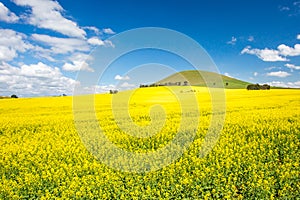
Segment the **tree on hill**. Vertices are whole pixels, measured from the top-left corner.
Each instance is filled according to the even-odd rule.
[[[110,90],[109,93],[112,94],[117,94],[118,92],[118,90]]]
[[[18,98],[18,96],[14,94],[10,96],[12,97],[10,98]]]

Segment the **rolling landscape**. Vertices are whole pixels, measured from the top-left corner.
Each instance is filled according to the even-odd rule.
[[[211,94],[208,87],[198,86],[168,86],[141,88],[120,92],[116,94],[92,94],[97,118],[92,117],[95,113],[88,109],[90,97],[85,95],[74,97],[57,97],[2,99],[0,106],[0,124],[1,182],[0,197],[4,199],[9,198],[106,198],[121,199],[136,198],[140,199],[157,198],[222,198],[293,198],[299,195],[299,156],[300,106],[299,102],[300,90],[278,89],[249,91],[245,89],[245,82],[223,76],[223,80],[237,87],[243,87],[243,89],[225,89],[226,101],[226,118],[222,119],[224,124],[217,142],[210,153],[205,156],[202,155],[207,130],[211,128],[211,124],[215,114],[212,110]],[[126,158],[109,149],[111,143],[106,143],[102,137],[93,134],[95,124],[99,123],[103,133],[118,147],[134,154],[157,151],[172,141],[178,133],[184,138],[191,133],[195,134],[187,150],[164,156],[163,161],[144,158],[142,163],[137,157]],[[176,74],[162,80],[180,82]],[[182,72],[191,83],[193,76],[191,71]],[[177,122],[183,120],[188,120],[183,129]],[[165,110],[157,110],[152,107],[158,104]],[[131,120],[128,120],[124,108],[129,111]],[[143,129],[134,129],[134,123]],[[165,163],[168,159],[175,160],[170,163]],[[194,84],[203,84],[201,79]],[[133,137],[136,133],[140,137]]]

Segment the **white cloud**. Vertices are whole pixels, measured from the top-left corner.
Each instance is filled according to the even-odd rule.
[[[267,73],[267,76],[273,76],[277,77],[284,78],[291,75],[291,74],[288,73],[284,71],[278,71],[276,72],[271,72]]]
[[[119,75],[116,75],[115,78],[115,80],[130,80],[130,77],[129,76],[125,76],[123,77]]]
[[[254,37],[253,36],[249,36],[248,40],[249,42],[253,42],[254,41]]]
[[[50,55],[53,53],[51,49],[46,49],[40,46],[34,46],[33,50],[35,51],[35,54],[33,55],[34,57],[39,59],[44,58],[51,62],[56,62],[57,60],[53,57]]]
[[[95,93],[101,93],[108,92],[110,90],[117,90],[117,87],[115,85],[111,84],[107,85],[97,85],[93,88],[96,88],[94,89]]]
[[[291,69],[300,70],[300,66],[296,66],[293,64],[285,64],[285,66]]]
[[[103,41],[97,37],[91,37],[93,38],[89,38],[87,41],[88,43],[92,45],[96,45],[101,46],[105,44],[104,41]]]
[[[59,68],[55,67],[56,68],[52,68],[41,62],[38,62],[40,63],[29,65],[22,65],[20,68],[20,73],[18,74],[23,75],[29,77],[38,77],[49,78],[57,76],[57,75],[61,75]]]
[[[65,63],[62,68],[63,70],[68,71],[78,71],[82,70],[85,71],[94,72],[94,69],[93,69],[89,66],[88,61],[92,59],[89,55],[80,53],[76,53],[74,54],[67,59],[72,63]]]
[[[298,34],[297,37],[298,40],[300,40],[300,34]]]
[[[258,72],[254,72],[253,74],[255,77],[258,76]]]
[[[68,71],[79,71],[81,70],[93,72],[95,71],[90,67],[89,66],[86,62],[74,61],[71,63],[65,63],[62,68],[63,70]]]
[[[266,48],[261,50],[259,49],[251,49],[251,47],[250,46],[246,46],[241,52],[241,54],[248,54],[255,55],[259,58],[264,61],[270,62],[279,61],[287,61],[287,59],[286,58],[281,56],[279,51],[278,50],[274,50]]]
[[[71,55],[68,59],[72,61],[75,60],[79,61],[83,61],[92,60],[92,56],[88,55],[90,54],[79,53],[75,53]]]
[[[274,62],[275,61],[288,61],[287,56],[300,56],[300,44],[297,44],[293,46],[295,47],[290,47],[284,44],[282,44],[277,47],[277,50],[269,49],[268,48],[262,49],[251,49],[251,47],[249,46],[245,47],[241,52],[241,54],[248,54],[255,55],[264,61]]]
[[[237,38],[233,37],[232,37],[230,41],[227,42],[227,44],[235,45],[237,41]]]
[[[282,44],[278,46],[278,50],[279,50],[281,55],[288,56],[299,56],[300,54],[300,44],[298,44],[294,45],[294,48],[292,47],[287,46],[287,45]]]
[[[0,20],[3,21],[7,22],[8,23],[14,23],[18,21],[19,19],[18,15],[17,17],[16,14],[10,11],[4,4],[0,2]]]
[[[79,84],[79,85],[76,86],[76,91],[74,91],[74,95],[87,94],[92,94],[103,93],[107,93],[111,90],[118,90],[118,89],[115,85],[111,84],[105,85],[98,85],[86,86],[84,87]]]
[[[229,73],[225,72],[224,75],[230,77],[232,77]]]
[[[105,40],[104,42],[106,47],[110,47],[114,48],[116,46],[109,40]]]
[[[32,39],[45,45],[50,47],[50,49],[45,49],[40,47],[35,49],[36,50],[40,56],[46,58],[50,56],[52,54],[64,54],[76,52],[87,52],[89,51],[91,47],[90,45],[103,45],[107,47],[114,47],[114,46],[111,41],[107,40],[103,41],[97,37],[93,37],[86,40],[81,39],[77,38],[60,38],[47,35],[37,34],[32,34],[31,37]]]
[[[133,84],[127,83],[129,82],[125,82],[121,84],[120,87],[123,88],[127,88],[127,89],[135,87],[135,85]]]
[[[86,27],[81,27],[84,29],[93,31],[96,35],[99,35],[100,34],[100,30],[96,27],[92,26],[84,26]]]
[[[300,81],[292,82],[285,82],[277,81],[274,81],[266,83],[272,86],[279,87],[297,88],[300,88]]]
[[[89,51],[90,47],[88,46],[87,42],[81,39],[73,38],[60,38],[47,35],[37,34],[32,34],[32,36],[31,36],[33,40],[41,42],[49,46],[50,46],[52,52],[51,53],[59,54],[63,54],[76,51]]]
[[[106,34],[115,34],[115,32],[110,28],[106,28],[102,30],[104,31],[103,32]]]
[[[35,64],[27,65],[23,65],[19,67],[15,67],[3,62],[0,65],[0,93],[6,95],[10,95],[14,93],[18,95],[21,94],[25,96],[53,95],[60,95],[64,93],[67,94],[72,94],[75,84],[79,84],[74,80],[64,76],[61,72],[59,68],[55,67],[51,67],[41,62]]]
[[[85,38],[86,32],[78,26],[76,22],[69,20],[62,16],[62,13],[64,10],[57,1],[47,0],[13,0],[15,4],[20,6],[31,7],[31,13],[25,16],[26,21],[30,24],[38,27],[52,30],[71,37]]]
[[[13,31],[15,30],[5,29],[0,29],[0,61],[10,61],[14,59],[14,58],[18,56],[18,52],[24,53],[26,50],[34,48],[33,47],[33,46],[25,41],[26,35]]]

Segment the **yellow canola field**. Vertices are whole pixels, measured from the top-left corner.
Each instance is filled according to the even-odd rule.
[[[195,116],[195,110],[199,109],[200,121],[191,122],[189,126],[198,125],[193,142],[180,158],[161,169],[147,173],[130,173],[114,169],[102,163],[88,151],[76,129],[72,107],[72,97],[25,98],[0,100],[0,199],[67,199],[72,198],[95,199],[168,199],[172,198],[209,199],[279,199],[296,199],[300,197],[300,90],[286,89],[275,89],[267,91],[226,90],[226,117],[220,137],[210,153],[205,158],[198,155],[211,119],[211,104],[209,94],[205,88],[194,87],[190,90],[175,86],[173,94],[163,87],[144,88],[112,95],[102,94],[95,96],[95,109],[98,122],[108,139],[118,147],[136,153],[160,150],[171,141],[177,133],[181,118],[180,107],[176,98],[176,92],[182,95],[187,103],[196,96],[199,108],[190,107],[185,116]],[[152,124],[154,128],[143,133],[144,139],[127,134],[128,130],[135,129],[134,124],[144,128]],[[128,100],[123,97],[131,91],[133,96]],[[81,124],[88,127],[88,120]],[[80,103],[85,104],[85,96]],[[132,121],[128,121],[128,115]]]

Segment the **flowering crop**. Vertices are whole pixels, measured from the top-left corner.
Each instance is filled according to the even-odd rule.
[[[180,198],[203,199],[215,198],[220,199],[244,198],[273,199],[295,199],[300,197],[300,90],[284,89],[266,91],[226,90],[226,118],[220,138],[210,153],[203,158],[199,154],[204,138],[211,119],[211,106],[209,94],[204,88],[194,87],[194,91],[184,91],[184,87],[178,87],[178,92],[184,93],[188,102],[191,95],[196,95],[199,103],[200,120],[194,141],[179,159],[164,168],[147,173],[129,173],[115,170],[100,162],[87,150],[77,132],[72,113],[72,97],[63,97],[4,99],[0,101],[0,199],[12,199],[31,198],[49,199],[53,198],[118,199]],[[174,137],[180,123],[179,107],[175,98],[161,88],[145,88],[139,89],[129,102],[129,113],[133,122],[140,126],[150,125],[153,120],[164,121],[162,130],[154,130],[160,132],[152,137],[138,138],[127,135],[114,120],[114,115],[112,111],[112,98],[118,98],[122,93],[112,95],[108,94],[95,95],[95,107],[97,118],[107,137],[120,148],[136,152],[154,151],[163,147]],[[158,115],[149,116],[149,109],[156,104],[160,104],[166,113],[167,118],[163,119]],[[121,106],[114,112],[122,112]],[[87,127],[89,122],[84,122]],[[193,115],[191,110],[188,114]]]

